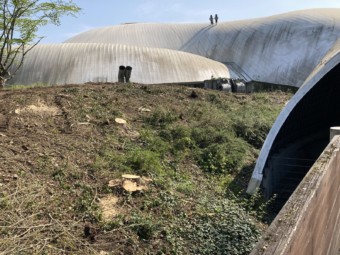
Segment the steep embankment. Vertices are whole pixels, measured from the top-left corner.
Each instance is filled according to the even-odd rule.
[[[133,84],[90,84],[81,86],[70,86],[16,90],[4,90],[0,92],[0,187],[0,253],[7,254],[229,254],[248,254],[265,227],[262,221],[265,212],[259,195],[249,199],[243,194],[260,147],[276,116],[291,94],[279,92],[274,93],[234,94],[176,86],[149,86]],[[133,174],[139,176],[128,176],[123,174]]]

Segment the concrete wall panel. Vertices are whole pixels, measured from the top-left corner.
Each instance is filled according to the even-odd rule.
[[[340,247],[339,237],[340,233],[340,177],[339,173],[340,169],[340,136],[336,136],[321,155],[277,216],[251,254],[252,255],[266,254],[271,255],[296,255],[294,254],[307,255],[313,254],[322,255],[332,255],[337,254]]]

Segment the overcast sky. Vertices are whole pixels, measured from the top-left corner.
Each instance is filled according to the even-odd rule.
[[[115,25],[128,22],[167,23],[201,23],[208,22],[209,15],[217,13],[219,16],[219,22],[254,18],[267,16],[297,10],[315,8],[340,8],[340,0],[283,0],[281,1],[275,0],[176,0],[93,0],[73,0],[82,9],[77,18],[69,17],[64,17],[61,22],[61,26],[48,26],[40,29],[39,36],[46,36],[41,43],[59,43],[79,33],[86,31],[90,29],[104,26]]]

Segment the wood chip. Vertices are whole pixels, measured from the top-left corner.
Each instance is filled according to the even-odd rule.
[[[121,180],[117,179],[112,179],[114,180],[110,180],[108,184],[108,187],[115,187],[120,185],[121,184]]]
[[[124,174],[123,173],[122,178],[129,179],[140,179],[141,177],[137,175],[128,174]]]
[[[144,177],[143,175],[142,179],[143,181],[147,182],[151,182],[154,180],[152,178]]]
[[[139,112],[150,112],[152,111],[148,108],[140,107],[138,109]]]
[[[115,118],[115,122],[118,124],[125,125],[127,123],[126,120],[125,120],[121,118]]]
[[[138,191],[147,190],[147,187],[145,186],[138,186],[137,183],[129,180],[124,180],[122,185],[123,189],[129,192],[134,192]]]

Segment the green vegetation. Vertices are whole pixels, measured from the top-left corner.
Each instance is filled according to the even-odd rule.
[[[190,98],[191,88],[176,86],[145,86],[129,84],[125,85],[90,85],[74,87],[42,88],[35,90],[17,90],[8,97],[8,110],[39,103],[51,107],[58,106],[61,112],[53,116],[32,113],[22,114],[10,120],[10,129],[3,139],[3,144],[12,144],[8,151],[4,145],[1,157],[7,158],[0,167],[19,176],[4,185],[0,197],[0,223],[3,227],[0,231],[0,251],[15,254],[98,254],[101,250],[107,254],[232,254],[239,255],[248,254],[266,227],[267,204],[258,192],[253,198],[246,195],[245,190],[261,145],[278,113],[291,94],[279,92],[247,94],[229,94],[216,91],[196,89],[198,98]],[[122,188],[122,174],[133,174],[146,177],[139,182],[148,188],[135,192],[129,192]],[[101,201],[112,196],[118,200],[110,208],[116,212],[108,218],[104,212]],[[13,166],[13,162],[8,156],[14,150],[25,151],[22,161],[15,156],[18,163]],[[125,119],[127,124],[117,124],[115,118]],[[16,139],[8,134],[15,131]],[[24,128],[19,128],[21,123],[25,123]],[[85,223],[91,226],[86,230]]]
[[[7,89],[16,90],[22,89],[37,88],[42,88],[50,86],[44,83],[34,83],[36,84],[26,85],[22,85],[18,84],[14,85],[9,85],[8,84]]]
[[[57,25],[60,25],[60,17],[64,15],[73,15],[79,12],[80,8],[75,5],[72,0],[68,1],[59,0],[57,1],[20,0],[2,0],[0,3],[0,81],[0,87],[5,86],[7,80],[11,79],[17,71],[22,65],[26,55],[33,48],[41,41],[42,37],[38,37],[37,33],[37,29],[50,23]]]

